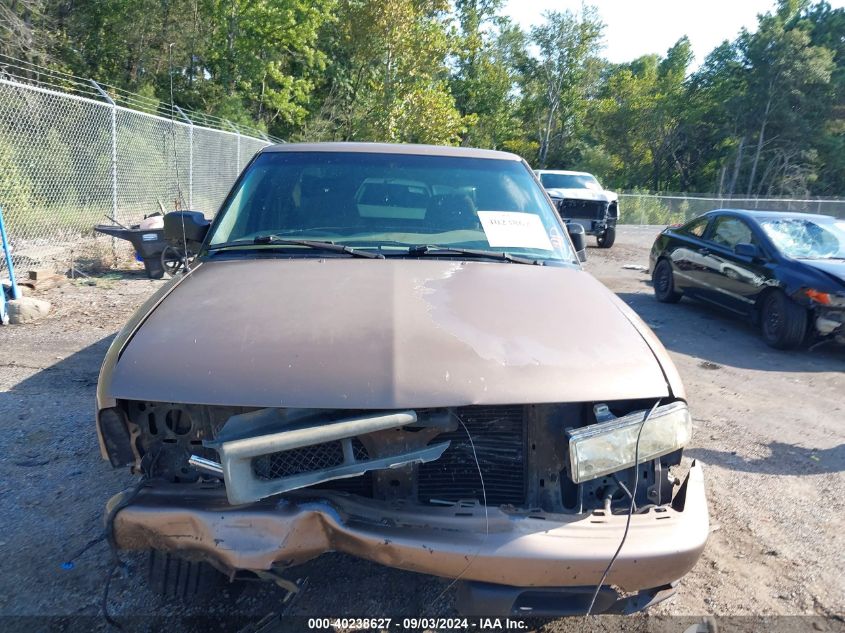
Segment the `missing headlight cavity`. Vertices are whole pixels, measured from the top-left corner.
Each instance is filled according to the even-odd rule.
[[[134,470],[153,477],[173,482],[196,482],[202,475],[188,464],[189,457],[193,454],[216,461],[217,453],[202,446],[202,441],[211,438],[231,414],[245,410],[228,407],[213,407],[175,403],[123,401],[118,406],[127,416],[129,432],[132,439],[131,448],[135,456]],[[158,455],[155,460],[149,459],[153,455]]]

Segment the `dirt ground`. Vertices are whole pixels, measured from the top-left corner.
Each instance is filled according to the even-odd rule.
[[[732,620],[729,630],[779,630],[772,622],[791,622],[789,630],[842,630],[845,606],[845,349],[830,347],[786,353],[769,349],[750,326],[687,299],[671,307],[655,302],[644,268],[656,227],[623,227],[616,245],[609,251],[590,248],[587,269],[637,311],[666,345],[685,382],[695,421],[693,443],[684,456],[704,464],[713,529],[705,553],[674,598],[624,623],[625,629],[683,631],[700,616],[766,616]],[[42,293],[55,306],[52,315],[38,324],[0,328],[0,551],[0,628],[27,630],[74,629],[96,630],[106,627],[99,615],[104,581],[110,562],[108,549],[100,542],[68,564],[70,557],[102,532],[105,500],[134,481],[125,471],[114,471],[99,455],[92,419],[95,387],[101,360],[114,334],[137,306],[159,285],[136,270],[101,276],[89,282],[70,282]],[[439,597],[447,583],[439,579],[396,571],[333,553],[297,569],[291,575],[308,581],[303,592],[288,610],[289,614],[351,616],[453,615],[451,591]],[[225,596],[211,605],[191,610],[164,603],[144,587],[144,556],[134,555],[112,582],[108,609],[117,616],[203,615],[214,618],[234,613],[257,617],[280,609],[281,590],[255,583],[236,596]],[[535,624],[545,631],[608,630],[605,620],[588,622],[567,620]],[[50,621],[8,619],[4,616],[60,616]],[[235,627],[217,620],[217,630]],[[777,617],[817,616],[812,620]]]

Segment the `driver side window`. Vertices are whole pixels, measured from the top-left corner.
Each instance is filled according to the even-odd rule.
[[[727,249],[733,250],[737,244],[743,243],[758,244],[748,224],[739,218],[728,216],[720,216],[714,221],[708,240]]]
[[[703,237],[705,231],[709,222],[709,217],[702,217],[688,223],[681,228],[680,231],[699,238]]]

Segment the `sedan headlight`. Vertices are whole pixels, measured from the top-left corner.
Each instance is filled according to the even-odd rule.
[[[634,466],[637,437],[648,411],[639,411],[610,421],[567,431],[569,438],[569,453],[571,478],[577,484]],[[692,424],[687,405],[681,401],[655,408],[643,427],[640,437],[637,463],[642,463],[670,453],[685,446],[690,441]]]
[[[841,307],[845,307],[845,295],[825,292],[814,289],[807,289],[805,292],[806,296],[817,303],[825,306],[841,308]]]

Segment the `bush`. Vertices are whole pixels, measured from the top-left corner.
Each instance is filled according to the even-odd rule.
[[[510,139],[502,143],[502,150],[519,155],[531,164],[536,161],[537,156],[539,149],[539,145],[536,141],[520,139]]]
[[[672,204],[679,201],[662,199],[656,196],[635,191],[620,196],[619,205],[619,224],[665,225],[684,222],[689,212],[689,204],[687,200],[681,200],[678,205]]]
[[[10,235],[15,235],[20,231],[24,231],[28,222],[32,223],[33,207],[33,189],[32,184],[25,174],[19,169],[14,152],[10,144],[0,137],[0,206],[3,210],[6,225]]]

